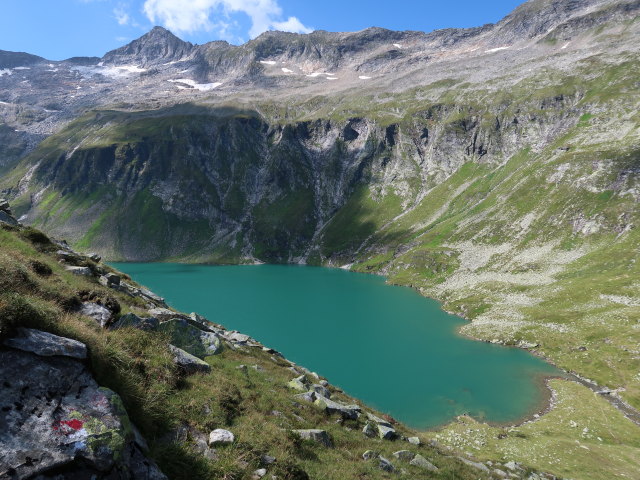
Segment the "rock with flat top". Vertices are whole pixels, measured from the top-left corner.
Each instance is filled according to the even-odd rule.
[[[323,409],[330,414],[336,413],[340,414],[343,418],[352,419],[358,419],[361,409],[358,405],[344,405],[324,397],[318,395],[314,403]]]
[[[415,458],[416,454],[408,450],[401,450],[393,453],[393,456],[400,460],[407,461],[407,462],[412,460]]]
[[[435,472],[439,469],[420,454],[416,454],[413,459],[410,460],[410,465],[414,466],[430,471]]]
[[[68,266],[64,269],[71,273],[75,275],[82,276],[92,276],[92,272],[90,268],[89,267],[73,266]]]
[[[87,359],[87,346],[81,342],[42,331],[28,328],[18,328],[16,337],[7,339],[2,343],[6,346],[33,353],[40,356],[64,356],[79,359]]]

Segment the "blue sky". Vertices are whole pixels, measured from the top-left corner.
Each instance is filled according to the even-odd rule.
[[[164,25],[183,39],[196,43],[205,43],[212,40],[223,39],[235,44],[240,44],[268,29],[274,29],[303,32],[319,29],[334,31],[357,31],[374,25],[396,30],[416,30],[427,31],[450,27],[470,27],[498,21],[525,0],[494,0],[487,2],[475,0],[399,0],[395,1],[357,0],[128,0],[1,0],[0,5],[0,49],[33,53],[55,61],[73,56],[99,56],[142,35],[154,25]]]

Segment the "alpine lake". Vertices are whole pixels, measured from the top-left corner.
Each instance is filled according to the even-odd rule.
[[[542,382],[545,377],[562,375],[559,370],[524,350],[476,341],[461,336],[456,330],[467,321],[443,311],[437,302],[421,296],[410,288],[387,285],[383,277],[328,268],[278,265],[226,266],[191,265],[164,263],[116,263],[115,267],[164,298],[172,307],[185,312],[194,311],[231,330],[237,330],[282,353],[286,358],[319,374],[349,394],[416,429],[430,429],[446,423],[464,413],[479,420],[500,423],[515,422],[537,411],[544,404],[547,394]]]

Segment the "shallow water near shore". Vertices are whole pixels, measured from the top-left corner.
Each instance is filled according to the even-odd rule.
[[[458,415],[466,413],[480,420],[501,423],[516,421],[534,412],[545,401],[545,393],[541,387],[540,376],[561,374],[557,369],[525,351],[471,340],[458,335],[457,330],[465,321],[442,310],[436,301],[423,297],[409,288],[386,285],[383,277],[327,268],[271,265],[247,266],[216,266],[150,263],[119,263],[114,266],[163,297],[172,307],[185,312],[195,311],[215,322],[250,335],[262,343],[283,353],[285,357],[325,377],[351,395],[417,429],[427,429],[446,423]]]

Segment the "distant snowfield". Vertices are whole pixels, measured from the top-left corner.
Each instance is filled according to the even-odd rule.
[[[4,75],[11,75],[13,74],[12,70],[8,69],[0,69],[0,77]]]
[[[189,79],[176,79],[174,80],[168,80],[168,82],[175,83],[180,83],[188,85],[197,90],[202,91],[209,91],[214,89],[222,85],[222,82],[218,82],[202,84],[197,83],[193,80]],[[187,89],[183,86],[177,85],[178,89]]]
[[[372,78],[373,77],[365,76],[359,76],[359,79],[363,80],[367,80]]]
[[[502,46],[504,47],[499,47],[487,50],[485,50],[485,53],[490,53],[497,52],[503,50],[505,50],[511,48],[511,46]]]
[[[261,60],[260,62],[261,64],[270,65],[276,65],[277,62],[275,61],[271,61]]]
[[[399,49],[402,49],[403,47],[403,45],[402,44],[394,43],[393,46]]]
[[[113,78],[119,78],[128,76],[134,73],[142,73],[148,71],[145,69],[134,65],[114,66],[104,66],[102,61],[94,67],[76,67],[72,69],[81,73],[82,75],[91,76],[98,74]]]
[[[291,70],[287,68],[282,67],[284,68],[280,69],[285,73],[294,73],[293,70]]]
[[[14,67],[14,70],[29,70],[32,68],[28,67],[21,66],[17,67]]]

